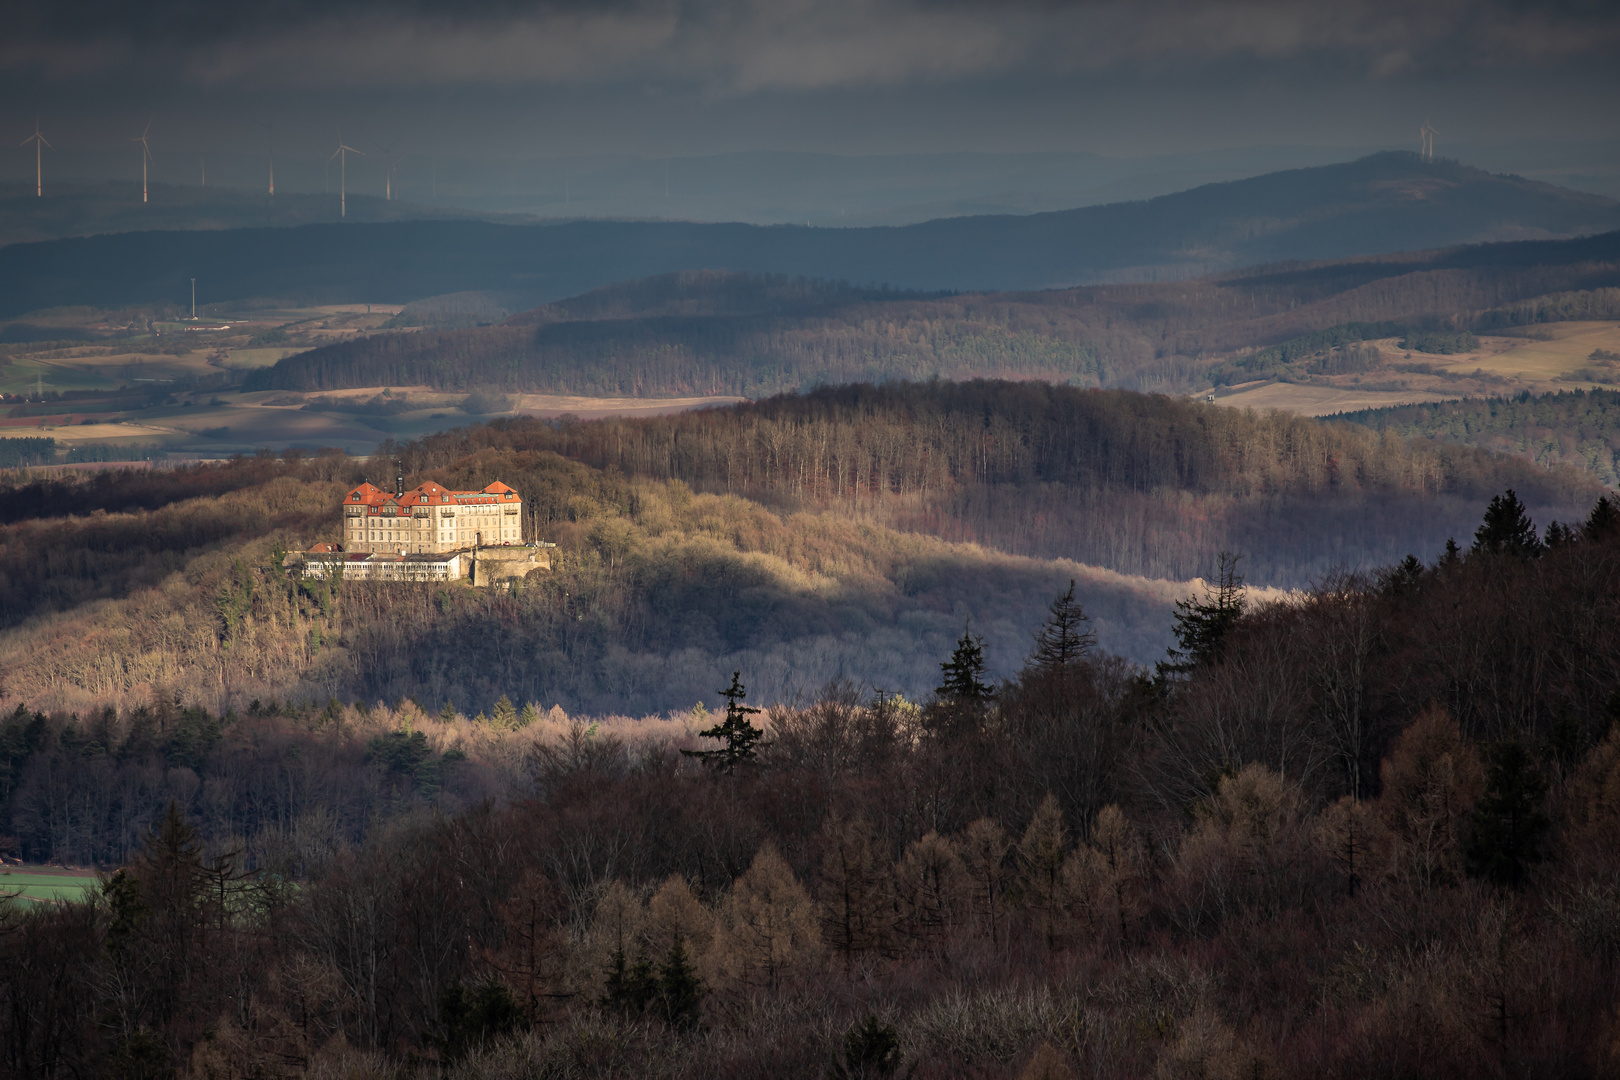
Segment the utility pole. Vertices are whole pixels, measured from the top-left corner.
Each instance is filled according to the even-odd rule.
[[[195,279],[193,276],[191,279],[192,307],[191,316],[192,321],[195,322],[197,317],[196,312]]]

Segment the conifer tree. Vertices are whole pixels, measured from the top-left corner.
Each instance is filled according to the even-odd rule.
[[[1082,659],[1096,644],[1096,633],[1087,628],[1089,618],[1075,598],[1075,581],[1071,579],[1067,591],[1055,599],[1049,606],[1049,616],[1036,637],[1035,647],[1030,659],[1031,666],[1047,671],[1061,671]]]
[[[982,681],[985,668],[982,638],[972,634],[969,624],[965,624],[964,631],[950,659],[941,664],[943,680],[935,693],[945,702],[958,705],[981,706],[987,703],[994,694],[993,688]]]
[[[1159,674],[1185,674],[1200,666],[1215,662],[1221,655],[1227,636],[1245,611],[1244,581],[1236,568],[1240,557],[1223,551],[1218,557],[1217,580],[1214,589],[1206,586],[1203,598],[1189,597],[1176,603],[1173,631],[1179,647],[1169,650],[1169,661],[1159,663]]]
[[[1550,551],[1571,545],[1577,541],[1581,535],[1580,531],[1555,520],[1549,524],[1546,533],[1544,544],[1545,549]]]
[[[1582,529],[1585,539],[1593,541],[1603,540],[1620,534],[1620,507],[1607,496],[1601,496],[1594,506]]]
[[[1523,559],[1535,558],[1542,553],[1543,547],[1524,506],[1513,489],[1509,489],[1502,495],[1493,497],[1485,512],[1483,521],[1476,534],[1472,552],[1510,555]]]
[[[633,964],[629,964],[623,947],[614,950],[604,986],[604,993],[600,1003],[603,1009],[627,1016],[638,1016],[644,1012],[659,990],[650,961],[643,956]]]
[[[513,730],[517,725],[517,712],[515,706],[507,695],[503,694],[493,707],[492,726],[499,730]]]
[[[747,694],[740,680],[740,671],[735,671],[730,686],[719,692],[727,701],[725,718],[718,724],[699,733],[700,737],[718,739],[724,744],[715,750],[681,750],[683,755],[697,758],[704,763],[728,775],[732,774],[739,765],[752,760],[764,731],[753,726],[747,716],[761,712],[759,708],[740,704]]]
[[[1528,751],[1519,740],[1508,740],[1489,750],[1485,791],[1474,811],[1474,834],[1468,852],[1471,870],[1501,884],[1518,885],[1524,880],[1529,864],[1541,859],[1540,842],[1551,824],[1540,807],[1550,785],[1536,768]]]
[[[704,988],[695,966],[689,956],[683,939],[677,934],[658,972],[655,1003],[659,1014],[670,1026],[683,1030],[691,1030],[698,1025]]]

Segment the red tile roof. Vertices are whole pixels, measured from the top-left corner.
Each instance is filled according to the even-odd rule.
[[[479,491],[463,491],[451,490],[429,481],[398,496],[367,483],[363,483],[350,491],[345,500],[348,505],[364,505],[374,512],[384,507],[393,506],[402,509],[418,506],[437,505],[452,505],[469,501],[488,502],[519,499],[518,493],[498,481]]]

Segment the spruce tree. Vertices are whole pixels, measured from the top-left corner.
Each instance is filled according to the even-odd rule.
[[[1185,674],[1196,668],[1217,661],[1222,653],[1227,636],[1245,611],[1244,581],[1236,568],[1240,557],[1223,551],[1218,557],[1217,578],[1215,588],[1206,587],[1203,598],[1190,597],[1176,602],[1173,629],[1178,647],[1169,650],[1169,661],[1158,664],[1160,674]]]
[[[516,708],[508,696],[503,694],[493,707],[492,726],[500,730],[511,730],[517,727],[517,712]]]
[[[677,934],[667,955],[659,969],[656,985],[656,1005],[661,1018],[676,1029],[689,1030],[697,1027],[701,1013],[701,1004],[704,988],[695,966],[689,956],[682,938]]]
[[[1543,546],[1524,506],[1513,489],[1509,489],[1502,495],[1494,496],[1487,508],[1481,526],[1477,529],[1472,551],[1478,553],[1510,555],[1522,559],[1534,558],[1542,554]]]
[[[1583,534],[1587,540],[1598,541],[1620,535],[1620,507],[1607,496],[1599,497],[1582,529]]]
[[[1036,636],[1035,647],[1030,659],[1031,666],[1041,670],[1059,672],[1082,659],[1096,644],[1096,634],[1088,628],[1089,618],[1075,598],[1075,581],[1071,579],[1067,591],[1055,599],[1049,606],[1049,617]]]
[[[1468,852],[1471,870],[1501,884],[1518,885],[1524,880],[1529,864],[1541,858],[1541,840],[1551,824],[1540,807],[1549,787],[1524,745],[1516,739],[1501,743],[1490,749],[1486,789],[1474,812],[1474,832]]]
[[[983,639],[972,634],[968,623],[949,660],[941,664],[943,680],[936,693],[942,701],[957,705],[983,706],[993,697],[994,690],[982,680],[985,668],[983,652]]]
[[[739,765],[754,759],[757,744],[764,732],[750,723],[748,716],[762,711],[758,708],[740,704],[747,694],[740,680],[740,671],[735,671],[730,686],[719,693],[727,700],[726,717],[718,724],[699,733],[700,737],[718,739],[724,744],[715,750],[681,750],[683,755],[697,758],[705,764],[730,776]]]
[[[1580,531],[1555,520],[1548,525],[1544,542],[1545,550],[1550,551],[1571,545],[1578,541],[1581,535]]]
[[[614,951],[604,986],[604,994],[600,1003],[603,1009],[627,1016],[640,1016],[653,1001],[659,989],[650,961],[643,955],[632,965],[628,963],[624,949],[620,947]]]

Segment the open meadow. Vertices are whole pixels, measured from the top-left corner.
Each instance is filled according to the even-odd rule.
[[[24,864],[0,866],[0,903],[9,896],[10,902],[45,903],[83,900],[87,890],[98,889],[100,882],[95,872],[86,869]]]
[[[1221,388],[1214,392],[1214,402],[1227,407],[1281,410],[1304,416],[1325,416],[1337,413],[1475,397],[1503,397],[1521,393],[1541,394],[1563,390],[1620,386],[1620,364],[1602,359],[1606,355],[1620,355],[1620,321],[1576,321],[1544,324],[1510,334],[1478,335],[1472,348],[1450,353],[1427,353],[1401,347],[1401,338],[1391,337],[1367,341],[1360,348],[1377,354],[1376,361],[1364,361],[1364,369],[1348,374],[1318,374],[1262,379]]]

